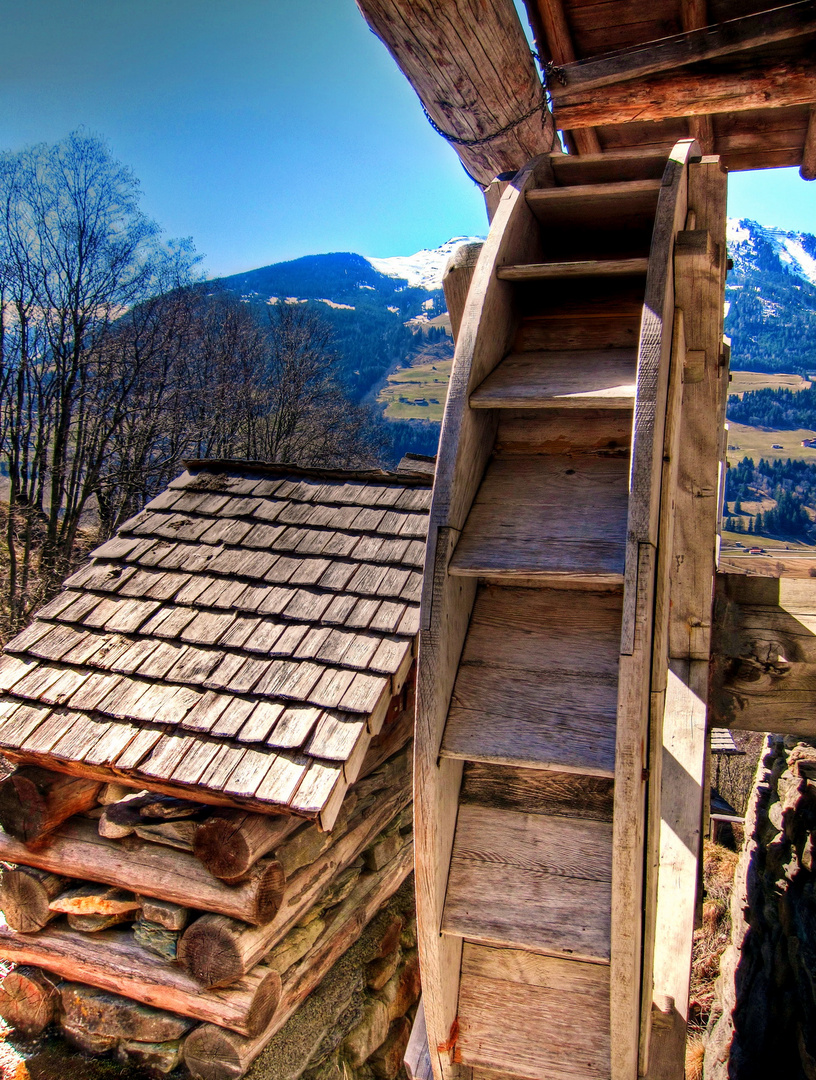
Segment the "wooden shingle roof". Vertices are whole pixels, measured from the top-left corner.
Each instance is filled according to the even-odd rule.
[[[179,791],[202,801],[236,803],[331,821],[413,663],[432,477],[420,474],[299,470],[240,462],[188,462],[188,471],[121,528],[7,646],[0,662],[0,748],[9,758],[77,774],[124,779],[153,789]]]

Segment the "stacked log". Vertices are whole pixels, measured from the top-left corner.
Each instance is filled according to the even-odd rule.
[[[0,906],[7,924],[0,927],[0,956],[16,964],[0,985],[0,1016],[28,1037],[57,1022],[66,1038],[87,1053],[115,1053],[161,1075],[183,1063],[200,1080],[240,1077],[406,878],[412,868],[410,723],[398,722],[373,747],[330,832],[303,818],[213,807],[160,794],[94,783],[23,766],[0,784]],[[26,802],[37,808],[29,817]]]

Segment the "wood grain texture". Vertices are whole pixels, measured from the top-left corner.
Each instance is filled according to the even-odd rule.
[[[503,946],[513,946],[601,961],[609,959],[609,906],[612,856],[610,823],[522,813],[466,804],[460,806],[451,864],[442,929],[446,933]]]
[[[380,872],[361,876],[345,900],[336,907],[325,928],[309,950],[287,970],[284,977],[280,1001],[275,1014],[263,1033],[251,1038],[243,1037],[211,1024],[202,1025],[185,1041],[184,1054],[185,1063],[196,1080],[235,1080],[244,1075],[250,1066],[308,995],[325,977],[335,963],[359,937],[365,926],[410,873],[412,865],[412,845],[408,843]]]
[[[613,838],[611,990],[611,1055],[613,1080],[629,1079],[637,1073],[640,1022],[643,872],[646,804],[645,773],[647,758],[655,583],[662,483],[664,441],[674,310],[673,259],[676,234],[685,226],[688,201],[688,161],[698,148],[688,141],[678,143],[668,158],[655,219],[638,351],[638,384],[633,433],[620,672],[616,732]]]
[[[578,91],[568,96],[555,94],[555,121],[575,129],[579,128],[664,120],[668,118],[750,111],[769,107],[778,108],[811,104],[816,94],[816,71],[810,62],[791,64],[778,64],[747,71],[740,70],[725,74],[708,74],[703,80],[696,74],[679,73],[649,77],[608,87],[601,96],[592,91]]]
[[[418,4],[407,0],[357,0],[364,17],[387,48],[440,128],[450,135],[468,140],[491,136],[510,123],[510,130],[478,146],[454,145],[468,173],[483,186],[489,184],[497,174],[520,169],[535,155],[551,150],[557,141],[541,87],[515,8],[508,0],[492,3],[479,2],[475,10],[461,0],[446,0],[441,4],[425,0]]]
[[[635,357],[633,352],[624,350],[609,350],[594,352],[530,352],[509,355],[470,396],[470,408],[514,408],[633,409],[635,394]]]
[[[418,657],[415,756],[415,826],[418,939],[426,998],[426,1021],[435,1080],[452,1080],[458,1071],[448,1047],[457,1009],[461,940],[439,935],[457,808],[457,799],[462,767],[459,761],[438,758],[460,656],[475,595],[475,581],[455,578],[448,573],[450,559],[490,456],[496,425],[491,416],[468,409],[469,393],[493,370],[508,352],[517,324],[511,284],[496,279],[495,267],[509,261],[531,261],[541,257],[541,248],[524,192],[536,183],[550,183],[549,166],[545,160],[524,168],[508,185],[498,205],[469,290],[457,343],[443,422],[430,519]]]
[[[110,884],[184,905],[194,896],[196,906],[205,910],[219,911],[253,923],[266,922],[277,909],[283,889],[282,872],[273,858],[257,863],[248,877],[233,888],[218,881],[191,855],[144,841],[126,844],[99,837],[95,821],[77,818],[64,824],[53,833],[48,846],[33,850],[0,831],[0,858],[13,862],[22,862],[50,873]]]
[[[465,1064],[507,1071],[536,1080],[543,1076],[557,1080],[575,1080],[575,1076],[606,1080],[610,1067],[609,1016],[609,976],[607,967],[505,949],[491,949],[468,943],[464,949],[460,1006],[460,1030],[456,1054]],[[513,1016],[513,1037],[508,1039],[507,1016]]]
[[[473,804],[500,809],[555,815],[612,822],[613,780],[580,774],[528,769],[474,762],[466,762],[460,796],[460,805]]]
[[[603,260],[599,259],[568,262],[548,262],[503,266],[498,269],[498,277],[503,280],[523,282],[528,281],[543,281],[557,279],[626,276],[636,276],[645,274],[648,266],[648,260],[644,258],[621,258]]]
[[[50,927],[36,934],[18,934],[6,927],[0,927],[0,956],[17,963],[37,965],[63,978],[80,980],[98,988],[127,996],[145,1004],[229,1028],[245,1034],[255,1033],[265,1027],[275,1010],[280,996],[280,976],[272,969],[260,966],[230,987],[219,990],[205,990],[183,971],[135,945],[129,931],[106,930],[90,935],[61,927]]]
[[[544,768],[573,770],[598,775],[612,775],[621,599],[614,593],[573,592],[568,590],[508,589],[493,586],[480,588],[461,660],[442,747],[442,755]]]
[[[775,10],[752,13],[711,25],[689,26],[687,20],[682,33],[664,37],[660,40],[614,51],[609,56],[596,59],[586,59],[565,65],[566,86],[556,86],[554,96],[572,94],[576,91],[591,91],[661,72],[671,71],[692,63],[742,53],[774,43],[804,37],[816,31],[816,7],[811,0],[800,0],[800,2],[779,7]]]
[[[651,1009],[668,998],[673,999],[677,1023],[668,1029],[658,1025],[653,1028],[648,1061],[648,1076],[654,1080],[683,1080],[683,1056],[673,1037],[673,1028],[685,1029],[688,1019],[692,940],[694,934],[697,885],[706,774],[706,697],[708,681],[708,665],[705,661],[672,660],[665,693],[661,753],[659,864],[656,903],[656,929],[653,970],[653,993],[646,996]],[[662,1046],[667,1036],[669,1047]]]
[[[627,465],[624,458],[565,457],[560,458],[518,457],[498,458],[490,464],[475,500],[450,566],[453,573],[541,576],[620,582],[623,572],[627,507]]]

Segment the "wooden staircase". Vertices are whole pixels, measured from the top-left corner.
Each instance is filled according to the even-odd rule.
[[[683,383],[690,369],[676,299],[676,247],[684,240],[694,250],[696,281],[723,290],[724,248],[711,255],[724,225],[713,162],[700,164],[696,143],[683,142],[670,155],[544,156],[523,169],[504,193],[475,270],[462,320],[445,414],[431,517],[420,642],[415,787],[417,883],[424,998],[432,1063],[438,1079],[469,1074],[476,1080],[523,1077],[529,1080],[631,1080],[648,1069],[661,818],[661,745],[667,672],[670,667],[668,590],[677,587],[670,516],[682,467]],[[705,318],[721,335],[721,312],[709,299]],[[692,205],[690,190],[714,192],[701,212]],[[706,526],[713,548],[717,512]],[[706,591],[702,573],[694,597]]]

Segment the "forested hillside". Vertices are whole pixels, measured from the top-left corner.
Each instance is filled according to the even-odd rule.
[[[765,427],[779,430],[816,429],[816,386],[798,391],[781,388],[774,389],[768,388],[745,392],[741,399],[731,398],[728,408],[728,418],[738,423],[759,427]]]
[[[315,311],[332,327],[334,349],[338,356],[340,374],[353,400],[359,401],[372,396],[372,392],[394,366],[407,363],[427,340],[446,340],[446,333],[440,329],[428,326],[421,334],[405,323],[416,318],[430,319],[446,311],[441,288],[413,287],[404,279],[388,276],[378,271],[362,256],[350,252],[308,256],[222,279],[214,284],[234,292],[247,302],[262,305],[283,303],[296,304]]]
[[[762,227],[753,222],[730,220],[728,230],[728,252],[734,264],[727,278],[725,331],[732,339],[731,367],[735,369],[772,372],[781,371],[806,375],[816,370],[816,236]]]
[[[761,460],[756,465],[751,458],[744,458],[740,463],[729,468],[726,475],[726,483],[724,525],[728,530],[809,542],[813,540],[816,499],[816,470],[810,463],[794,460]]]

